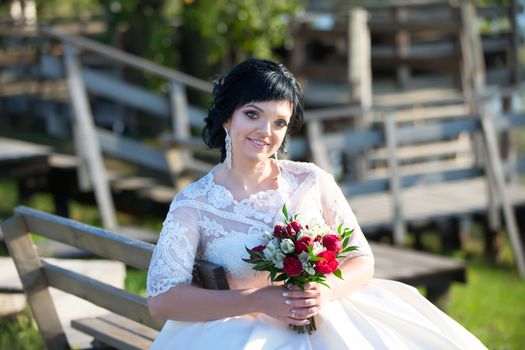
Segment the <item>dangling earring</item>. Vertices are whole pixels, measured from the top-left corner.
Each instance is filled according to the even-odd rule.
[[[224,162],[229,170],[231,170],[232,166],[232,141],[227,129],[225,127],[224,129],[226,134],[225,139],[225,144],[226,156]]]
[[[274,158],[276,162],[277,167],[279,175],[282,175],[281,168],[278,161],[278,155],[277,157],[278,149],[274,154]]]

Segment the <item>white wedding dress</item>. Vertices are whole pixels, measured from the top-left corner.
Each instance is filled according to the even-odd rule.
[[[347,227],[354,228],[351,244],[360,246],[350,257],[363,256],[373,259],[372,253],[351,209],[333,177],[312,164],[280,160],[279,164],[282,170],[278,180],[279,188],[254,194],[247,199],[235,200],[228,189],[214,182],[214,170],[179,193],[172,203],[150,265],[147,282],[147,293],[149,297],[161,294],[178,284],[191,284],[193,260],[197,257],[223,266],[231,289],[265,286],[268,282],[265,273],[252,271],[252,266],[241,259],[247,256],[245,248],[260,245],[263,231],[273,232],[274,223],[284,220],[280,210],[285,202],[290,213],[300,213],[305,220],[318,219],[331,226],[342,223]],[[205,322],[184,322],[168,320],[151,349],[215,350],[258,349],[322,350],[341,349],[486,349],[478,339],[420,295],[415,288],[395,281],[374,279],[369,284],[344,299],[329,302],[316,316],[317,330],[311,335],[295,333],[287,325],[262,313],[251,314]]]

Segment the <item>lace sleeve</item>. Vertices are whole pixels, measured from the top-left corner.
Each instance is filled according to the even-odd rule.
[[[147,277],[147,296],[152,297],[166,292],[171,288],[179,284],[190,284],[192,280],[192,272],[196,253],[199,241],[199,233],[197,227],[195,216],[191,209],[179,206],[178,207],[176,198],[171,206],[162,228],[158,242],[153,254],[150,264]]]
[[[323,214],[325,222],[330,226],[335,227],[341,224],[344,226],[355,230],[351,236],[350,245],[359,246],[358,250],[350,252],[348,258],[360,256],[368,256],[373,259],[372,252],[368,243],[348,202],[343,193],[335,181],[332,175],[322,172],[320,179],[320,183],[321,203],[323,207]]]

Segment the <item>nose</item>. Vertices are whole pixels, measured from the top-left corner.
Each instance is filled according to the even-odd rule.
[[[271,121],[267,120],[261,118],[261,122],[258,129],[259,132],[264,135],[270,135],[271,133]]]

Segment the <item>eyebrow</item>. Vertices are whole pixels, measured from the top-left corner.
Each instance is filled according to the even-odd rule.
[[[261,108],[253,104],[249,104],[247,105],[246,105],[242,108],[253,108],[261,112],[262,113],[264,113],[264,110]],[[288,119],[284,116],[279,116],[279,117],[285,119],[285,120]],[[291,118],[292,117],[288,118],[291,119]]]
[[[257,106],[252,104],[247,104],[249,105],[245,105],[244,108],[250,107],[256,109],[261,112],[264,112],[264,110]]]

